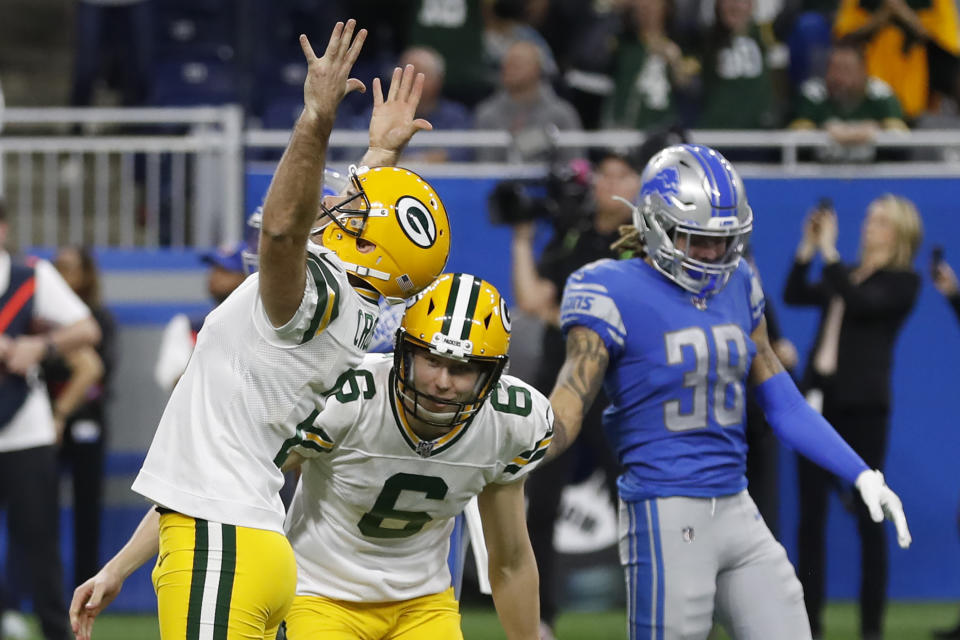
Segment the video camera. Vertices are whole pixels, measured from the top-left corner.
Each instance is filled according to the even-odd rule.
[[[541,219],[548,220],[558,229],[564,230],[590,223],[591,209],[590,167],[588,161],[580,159],[566,162],[561,159],[555,140],[555,132],[548,129],[531,129],[517,135],[514,139],[514,147],[521,157],[544,157],[549,167],[546,176],[542,178],[505,180],[497,184],[488,197],[488,210],[491,222],[496,225],[511,225]]]

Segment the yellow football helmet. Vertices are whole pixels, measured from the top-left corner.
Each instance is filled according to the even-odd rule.
[[[323,229],[322,244],[336,253],[348,271],[363,280],[391,302],[410,298],[428,286],[444,270],[450,250],[449,221],[444,207],[436,191],[418,175],[408,170],[396,167],[350,168],[348,198],[330,210],[321,203],[321,212],[333,221]],[[372,251],[362,252],[357,245],[358,238],[376,245]]]
[[[405,409],[424,422],[437,426],[456,427],[474,416],[496,385],[507,363],[511,322],[505,301],[493,285],[472,275],[461,273],[447,273],[440,276],[412,302],[406,310],[397,333],[394,357],[395,390]],[[441,399],[418,390],[413,356],[418,352],[452,359],[465,363],[479,374],[470,397],[451,400]],[[449,407],[449,411],[438,412],[426,410],[419,402],[422,397],[433,404]]]

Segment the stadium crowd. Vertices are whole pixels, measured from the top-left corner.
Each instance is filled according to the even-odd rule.
[[[356,65],[356,77],[365,82],[388,73],[398,60],[412,63],[427,77],[419,115],[430,119],[436,129],[505,128],[515,134],[548,124],[561,129],[633,128],[647,130],[670,128],[723,129],[824,128],[839,145],[821,160],[870,160],[870,137],[880,129],[898,130],[957,114],[957,56],[960,52],[957,9],[953,0],[812,1],[784,0],[405,0],[394,2],[324,0],[244,1],[129,0],[121,3],[84,0],[77,4],[77,43],[72,104],[79,106],[98,102],[97,87],[111,86],[122,105],[173,105],[243,103],[251,122],[267,128],[291,128],[302,104],[301,87],[306,68],[294,44],[299,31],[323,32],[348,11],[373,34]],[[337,116],[337,127],[365,129],[370,105],[358,95],[349,95]],[[470,158],[466,151],[448,150],[419,158],[428,161]],[[518,158],[529,159],[521,143]]]

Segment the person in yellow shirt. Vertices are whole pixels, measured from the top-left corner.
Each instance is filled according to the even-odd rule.
[[[913,120],[927,109],[930,91],[930,74],[927,45],[932,45],[953,57],[960,54],[960,31],[957,8],[953,0],[842,0],[835,19],[833,31],[836,38],[849,36],[863,40],[866,44],[867,74],[882,79],[892,87],[908,120]]]

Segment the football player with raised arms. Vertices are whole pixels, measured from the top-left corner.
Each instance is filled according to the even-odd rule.
[[[476,495],[489,559],[488,567],[495,606],[508,640],[537,640],[539,623],[538,574],[526,527],[523,480],[545,456],[552,438],[552,412],[546,397],[525,382],[503,373],[507,360],[510,324],[505,302],[491,284],[469,274],[443,274],[405,310],[393,354],[368,354],[360,366],[342,375],[314,420],[289,441],[284,468],[301,464],[301,479],[287,518],[286,530],[296,555],[298,574],[297,596],[285,622],[287,640],[356,640],[428,640],[461,638],[459,606],[454,597],[446,558],[455,518]]]
[[[315,418],[319,398],[334,387],[341,373],[359,365],[378,317],[378,297],[405,299],[420,291],[442,272],[449,252],[449,223],[440,199],[428,184],[411,172],[389,167],[413,133],[430,124],[413,118],[423,80],[411,68],[395,71],[386,101],[374,80],[374,111],[370,127],[371,147],[363,162],[380,168],[354,170],[347,196],[319,199],[327,145],[337,107],[345,94],[364,86],[348,75],[367,34],[352,21],[335,25],[324,55],[318,58],[304,35],[299,39],[309,66],[304,86],[304,108],[273,178],[264,204],[259,245],[259,273],[250,277],[207,318],[186,371],[172,393],[133,489],[154,503],[128,544],[93,578],[76,589],[70,612],[75,636],[89,639],[94,618],[115,597],[128,574],[160,551],[153,574],[161,636],[164,640],[273,638],[292,601],[297,580],[293,552],[283,532],[284,508],[277,494],[284,480],[276,459],[289,441]],[[320,244],[309,242],[319,210],[327,220]]]
[[[807,640],[811,637],[801,586],[782,546],[774,539],[746,490],[744,415],[746,385],[751,382],[772,429],[785,444],[855,486],[875,521],[893,520],[901,548],[912,542],[900,500],[820,415],[808,406],[772,350],[763,317],[764,299],[758,282],[742,255],[752,229],[753,217],[741,179],[732,165],[717,151],[698,145],[678,145],[661,150],[646,164],[632,226],[623,228],[619,245],[637,250],[639,257],[620,261],[602,260],[583,267],[567,280],[560,319],[566,335],[567,355],[550,399],[556,415],[555,442],[548,456],[558,455],[577,436],[582,418],[602,384],[611,403],[604,415],[604,426],[626,471],[617,481],[620,495],[620,555],[627,583],[629,638],[657,640],[706,639],[716,618],[739,640]]]

